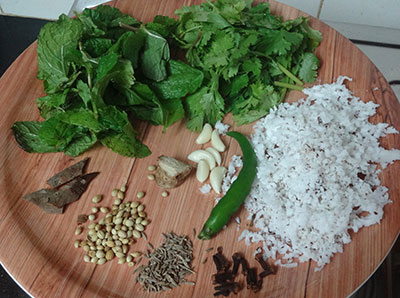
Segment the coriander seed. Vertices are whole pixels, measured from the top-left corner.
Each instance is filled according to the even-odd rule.
[[[137,193],[136,197],[139,199],[143,198],[145,196],[145,192],[141,191]]]
[[[92,202],[95,203],[99,203],[102,199],[102,195],[99,194],[97,195],[92,198]]]

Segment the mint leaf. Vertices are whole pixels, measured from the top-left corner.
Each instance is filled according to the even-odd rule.
[[[139,54],[143,47],[145,39],[145,36],[142,31],[137,33],[129,32],[126,37],[122,42],[122,44],[121,48],[123,57],[129,59],[131,62],[134,69],[138,67]]]
[[[119,22],[132,26],[138,26],[141,24],[137,20],[129,15],[122,13],[119,9],[112,7],[108,5],[101,5],[93,9],[86,9],[82,12],[82,16],[89,17],[97,27],[105,32],[111,28],[119,27]]]
[[[181,98],[197,90],[201,86],[204,77],[203,72],[192,67],[180,61],[170,60],[168,64],[168,77],[164,80],[160,82],[155,82],[151,83],[151,86],[160,97],[166,99],[172,99]]]
[[[42,123],[38,133],[38,135],[48,146],[56,148],[57,151],[64,151],[69,143],[77,134],[81,133],[83,129],[77,126],[72,125],[59,121],[56,117],[52,117]]]
[[[55,113],[59,112],[60,107],[66,102],[67,95],[69,91],[69,89],[65,89],[63,93],[56,93],[42,97],[38,98],[36,103],[40,111],[40,115],[45,119],[52,117]]]
[[[123,128],[121,133],[109,135],[105,137],[101,140],[102,143],[113,151],[121,155],[129,157],[135,157],[142,158],[147,156],[151,153],[148,147],[141,142],[141,141],[136,138],[137,134],[131,125],[128,122]]]
[[[80,134],[82,135],[75,136],[67,146],[64,151],[67,155],[75,157],[78,156],[96,144],[97,140],[97,138],[95,134],[88,132],[84,133]]]
[[[78,109],[74,109],[59,113],[53,117],[62,122],[69,124],[86,128],[93,132],[97,133],[103,130],[104,126],[101,125],[93,112],[83,108]]]
[[[39,133],[43,122],[29,121],[21,121],[19,122],[15,122],[12,128],[13,135],[19,146],[24,150],[30,153],[36,152],[37,153],[42,153],[55,152],[60,151],[54,146],[50,146],[45,141],[40,138]]]
[[[106,76],[114,67],[117,64],[118,60],[118,54],[112,51],[105,55],[100,58],[97,71],[97,78],[95,79],[99,80]]]
[[[63,13],[56,22],[46,24],[39,33],[37,50],[38,56],[38,78],[44,81],[44,88],[47,93],[55,93],[72,84],[75,79],[73,65],[74,56],[78,55],[76,49],[78,45],[78,42],[82,35],[82,24],[76,19],[70,19]]]
[[[162,124],[164,127],[164,129],[167,128],[174,123],[180,120],[185,117],[185,113],[181,100],[178,98],[175,99],[161,100],[161,105],[163,113],[163,119]]]
[[[147,78],[159,82],[167,77],[166,64],[170,57],[169,47],[166,39],[157,33],[146,29],[144,29],[146,34],[145,37],[145,42],[142,55],[141,56],[141,62],[140,66],[143,73]]]
[[[90,38],[83,43],[83,50],[87,52],[91,57],[99,57],[106,53],[108,49],[112,46],[112,41],[111,39],[103,38]]]

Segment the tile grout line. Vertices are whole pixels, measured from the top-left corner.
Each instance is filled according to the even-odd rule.
[[[324,0],[320,0],[320,2],[317,14],[317,19],[320,19],[320,17],[322,9],[324,2]]]

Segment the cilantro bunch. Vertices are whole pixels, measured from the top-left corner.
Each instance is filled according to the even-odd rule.
[[[319,64],[319,60],[313,53],[321,41],[321,33],[309,27],[309,19],[305,17],[284,21],[279,17],[271,14],[268,2],[252,6],[252,0],[217,0],[213,2],[209,1],[200,5],[186,6],[174,12],[179,18],[173,36],[180,48],[186,50],[186,58],[190,65],[203,71],[205,76],[204,84],[197,92],[187,97],[184,104],[188,119],[187,127],[192,130],[200,130],[204,123],[214,123],[222,118],[227,113],[231,111],[238,125],[249,123],[268,114],[269,110],[283,101],[288,88],[295,89],[301,89],[303,82],[314,82]]]
[[[12,130],[15,138],[20,146],[27,152],[64,152],[68,155],[76,156],[99,143],[122,155],[132,157],[143,157],[150,154],[150,149],[138,139],[138,133],[131,123],[133,119],[147,120],[154,125],[163,125],[165,128],[184,117],[184,110],[181,99],[199,88],[203,80],[203,72],[184,63],[170,59],[170,48],[166,38],[175,23],[173,19],[160,16],[155,18],[154,22],[144,25],[132,17],[110,6],[100,6],[93,10],[86,9],[73,20],[62,14],[56,22],[46,24],[39,33],[37,50],[38,58],[38,78],[43,80],[44,89],[47,95],[38,99],[37,104],[44,121],[22,121],[14,123]]]

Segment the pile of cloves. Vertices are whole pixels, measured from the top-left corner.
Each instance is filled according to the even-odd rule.
[[[237,294],[241,289],[242,287],[240,283],[235,281],[239,271],[239,266],[243,267],[241,272],[246,278],[246,283],[247,289],[251,289],[255,293],[261,289],[263,278],[270,274],[274,274],[275,270],[263,259],[262,252],[256,254],[255,259],[262,267],[263,271],[257,276],[257,267],[252,267],[250,268],[246,259],[241,254],[237,252],[232,255],[233,265],[231,270],[231,262],[226,259],[222,252],[222,247],[218,247],[217,253],[213,255],[213,260],[216,267],[217,273],[212,276],[215,291],[214,296],[218,296],[220,295],[227,296],[231,293]]]

